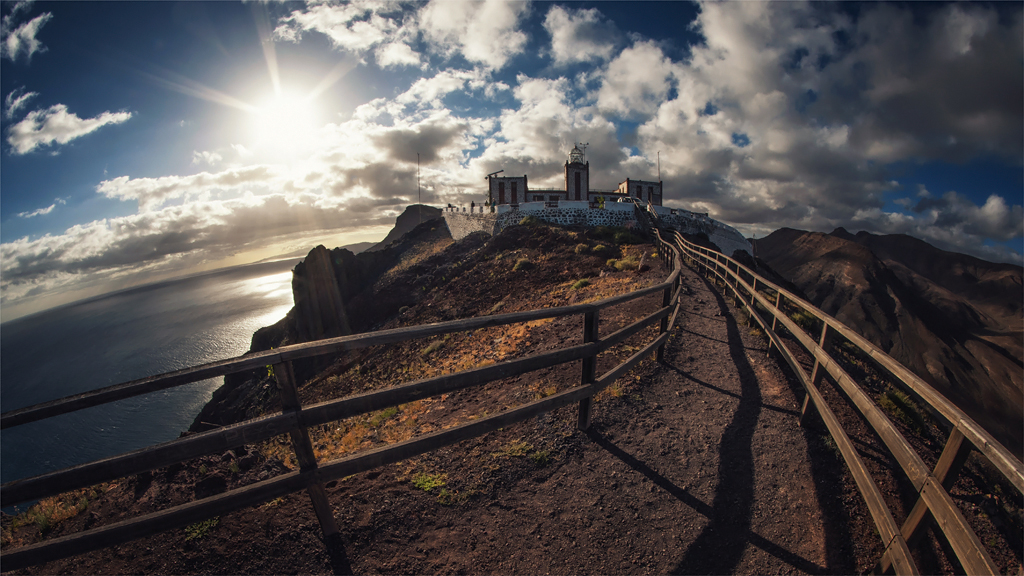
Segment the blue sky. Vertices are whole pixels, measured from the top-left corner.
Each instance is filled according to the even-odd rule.
[[[137,284],[305,250],[319,243],[331,246],[382,238],[404,206],[416,200],[416,153],[422,158],[423,201],[438,205],[485,200],[483,176],[496,170],[529,175],[532,186],[557,186],[567,152],[575,141],[587,142],[593,188],[611,188],[626,178],[655,178],[659,152],[666,204],[707,213],[759,238],[780,227],[910,234],[947,249],[1020,264],[1024,240],[1024,54],[1021,4],[858,4],[641,2],[547,3],[433,1],[429,2],[277,3],[190,2],[2,3],[2,139],[0,149],[0,315],[5,320],[69,301]]]

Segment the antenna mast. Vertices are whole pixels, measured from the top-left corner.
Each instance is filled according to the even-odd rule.
[[[418,199],[418,203],[419,223],[422,224],[422,204],[421,197],[420,174],[420,155],[421,154],[417,153],[417,177]]]
[[[660,152],[659,150],[657,154],[658,162],[658,174],[659,182],[661,181],[660,166]]]

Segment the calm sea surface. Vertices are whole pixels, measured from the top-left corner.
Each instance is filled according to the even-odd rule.
[[[292,305],[291,273],[295,260],[242,267],[133,289],[17,319],[0,325],[0,410],[5,411],[138,378],[240,355],[248,350],[253,332],[283,318]],[[174,439],[187,428],[224,378],[220,377],[4,430],[0,436],[0,481],[7,482]]]

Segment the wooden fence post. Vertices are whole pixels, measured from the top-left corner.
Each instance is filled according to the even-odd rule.
[[[816,388],[818,387],[824,375],[825,371],[817,357],[815,357],[815,361],[812,369],[810,381],[812,386]],[[829,330],[829,325],[823,321],[822,331],[819,340],[819,345],[827,354],[832,337],[833,331]],[[803,402],[799,419],[798,424],[803,427],[810,403],[810,394],[807,393]]]
[[[316,469],[318,465],[308,432],[307,428],[302,424],[301,409],[291,362],[283,362],[273,366],[274,373],[279,389],[283,412],[298,412],[299,427],[290,430],[291,441],[301,470],[306,471]],[[331,510],[323,484],[317,483],[311,483],[306,488],[323,533],[325,537],[339,533],[339,528]]]
[[[939,482],[948,493],[955,482],[972,449],[971,443],[966,441],[963,434],[958,427],[954,427],[949,436],[938,461],[931,475]],[[921,538],[932,520],[932,516],[923,497],[920,494],[915,504],[901,528],[901,534],[909,546],[914,546]],[[876,567],[876,573],[882,574],[889,570],[892,561],[888,554],[884,554]]]
[[[663,296],[662,308],[669,306],[671,302],[672,290],[673,292],[672,286],[670,286],[665,288]],[[664,361],[664,352],[667,345],[667,342],[658,347],[656,354],[656,361],[660,363]],[[664,334],[668,329],[669,318],[667,315],[661,319],[659,334]]]
[[[772,327],[771,325],[772,333],[776,331],[777,322],[778,318],[777,315],[780,311],[781,295],[781,291],[777,290],[776,292],[775,307],[775,311],[772,315]],[[769,341],[767,349],[767,356],[770,356],[773,344],[773,342],[769,337]]]
[[[584,343],[594,342],[598,340],[599,316],[599,309],[595,308],[584,314],[583,339]],[[578,423],[579,430],[585,431],[590,427],[592,414],[593,397],[588,397],[581,400],[579,404]],[[583,358],[582,363],[581,384],[586,385],[593,383],[596,379],[596,370],[597,354]]]

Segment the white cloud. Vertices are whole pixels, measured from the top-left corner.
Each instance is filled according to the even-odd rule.
[[[247,158],[252,156],[254,153],[241,144],[231,144],[232,150],[236,153],[239,158]]]
[[[379,47],[375,53],[377,61],[382,67],[417,66],[421,64],[420,56],[407,44],[397,41],[388,43]]]
[[[294,10],[286,17],[280,19],[273,35],[279,39],[298,43],[304,33],[314,31],[326,35],[335,47],[361,56],[378,47],[376,54],[381,66],[410,65],[419,59],[409,46],[400,40],[408,31],[402,31],[402,8],[399,3],[359,0],[342,5],[322,4],[307,5],[303,10]]]
[[[46,47],[39,42],[36,37],[42,27],[52,18],[52,14],[48,12],[40,15],[29,21],[14,27],[14,21],[17,14],[27,8],[32,3],[28,2],[19,2],[8,16],[4,18],[0,30],[0,56],[15,61],[23,55],[26,61],[30,61],[33,54],[46,51]]]
[[[571,10],[558,5],[553,5],[545,17],[544,26],[551,36],[551,52],[557,66],[579,62],[590,62],[610,59],[621,36],[614,24],[604,18],[597,9]]]
[[[424,35],[435,43],[435,49],[446,55],[458,54],[470,62],[480,63],[490,68],[502,69],[512,57],[522,52],[527,40],[527,35],[518,29],[521,19],[526,15],[529,5],[523,2],[507,2],[503,0],[432,0],[420,13],[420,27]]]
[[[16,216],[20,218],[32,218],[34,217],[48,214],[54,210],[58,204],[66,204],[65,200],[58,198],[48,207],[37,209],[37,210],[19,213]]]
[[[4,118],[11,119],[18,114],[21,108],[25,106],[30,99],[39,95],[35,92],[25,92],[25,87],[20,87],[11,91],[6,97],[4,103]]]
[[[101,182],[95,190],[106,197],[125,201],[130,200],[138,201],[140,210],[144,212],[154,211],[171,200],[200,198],[212,192],[251,191],[251,186],[268,184],[274,181],[272,170],[268,167],[256,165],[235,169],[231,169],[216,173],[203,172],[188,176],[169,176],[154,178],[131,178],[124,176]]]
[[[7,141],[13,148],[13,153],[19,155],[26,154],[39,147],[54,144],[65,144],[75,139],[88,134],[106,125],[123,123],[132,117],[131,112],[103,112],[99,117],[83,119],[72,113],[68,113],[66,105],[58,104],[47,109],[30,112],[25,118],[8,129]]]
[[[192,160],[192,164],[206,164],[212,166],[222,161],[223,159],[221,155],[215,152],[209,151],[193,151]]]
[[[603,81],[597,97],[597,105],[602,109],[623,117],[645,116],[656,112],[660,104],[664,102],[672,86],[675,66],[654,42],[638,42],[621,52],[615,59],[610,62],[603,76]]]

